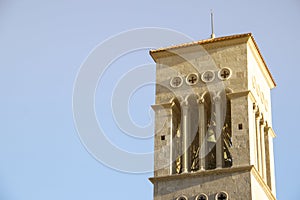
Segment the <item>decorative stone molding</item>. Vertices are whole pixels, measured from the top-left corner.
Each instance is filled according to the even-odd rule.
[[[218,193],[217,193],[215,197],[215,200],[228,200],[228,194],[226,192],[222,191]]]
[[[197,195],[195,199],[196,200],[208,200],[208,196],[206,194],[202,193],[198,195]]]
[[[197,73],[193,73],[189,74],[186,78],[186,83],[189,85],[194,85],[198,83],[199,79],[199,77]]]
[[[178,197],[177,196],[176,200],[188,200],[188,198],[184,195],[182,195]]]
[[[215,79],[215,75],[214,71],[208,70],[209,71],[205,71],[201,76],[201,80],[205,83],[209,83],[213,81]]]
[[[180,87],[183,83],[183,81],[182,77],[178,76],[171,78],[170,83],[171,87],[176,88]]]
[[[219,79],[224,81],[229,79],[232,75],[232,72],[230,68],[222,68],[222,69],[218,71],[218,77]]]

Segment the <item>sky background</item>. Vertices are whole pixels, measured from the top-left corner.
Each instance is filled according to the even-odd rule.
[[[298,83],[300,71],[299,62],[300,29],[299,25],[300,13],[300,0],[273,1],[267,0],[240,1],[236,0],[222,1],[218,0],[202,1],[154,0],[150,1],[132,0],[123,1],[69,0],[54,0],[50,1],[32,0],[23,1],[9,0],[0,0],[0,200],[61,200],[68,199],[77,200],[86,199],[90,200],[103,199],[144,199],[149,200],[153,198],[152,184],[147,180],[153,173],[135,174],[120,172],[103,165],[91,156],[82,144],[78,135],[73,118],[72,97],[74,82],[81,65],[94,48],[109,37],[133,28],[156,27],[172,29],[183,33],[196,40],[205,39],[210,36],[210,8],[215,11],[215,36],[222,36],[240,33],[252,32],[269,67],[278,85],[272,92],[273,128],[277,135],[274,143],[277,189],[278,199],[298,199],[300,186],[300,170],[299,147],[300,135],[298,131],[300,107],[298,102],[300,97]],[[110,93],[118,78],[138,65],[152,62],[147,49],[124,56],[113,63],[105,75],[103,84],[96,89],[96,116],[103,121],[105,131],[112,142],[126,150],[137,152],[147,152],[153,149],[153,139],[127,139],[114,123],[110,108]],[[130,100],[128,108],[133,121],[142,126],[149,123],[149,106],[154,103],[154,85],[148,85],[136,91]],[[148,75],[154,77],[154,71]]]

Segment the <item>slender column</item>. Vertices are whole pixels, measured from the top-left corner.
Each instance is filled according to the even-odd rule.
[[[261,155],[262,171],[262,177],[266,182],[266,159],[265,142],[265,126],[266,124],[262,117],[262,120],[260,122],[261,143]]]
[[[214,99],[215,106],[216,120],[216,124],[215,131],[217,140],[216,147],[216,168],[222,168],[224,165],[224,149],[222,129],[222,124],[221,111],[222,113],[221,106],[220,96],[215,96]]]
[[[189,144],[190,146],[189,137],[190,130],[189,119],[189,107],[187,102],[184,102],[182,105],[182,126],[183,145],[183,166],[182,171],[183,173],[187,173],[190,172],[190,167],[191,169],[190,162],[191,158],[190,157]]]
[[[255,115],[256,117],[257,107],[255,103],[253,105],[253,124],[252,122],[253,126],[253,130],[256,132],[253,134],[254,152],[254,164],[256,168],[257,169],[258,169],[258,165],[257,150],[257,141],[256,126],[256,119]]]
[[[268,171],[267,172],[268,175],[266,176],[270,176],[268,178],[268,184],[270,188],[271,189],[273,194],[276,195],[275,177],[274,160],[273,142],[273,138],[276,137],[275,133],[274,133],[272,128],[267,126],[266,130],[265,128],[266,134],[266,138],[268,138],[266,145],[268,145],[266,149],[268,157],[269,164],[267,166]]]
[[[272,190],[273,188],[272,189],[271,179],[271,175],[270,158],[270,143],[269,128],[267,123],[266,122],[265,131],[265,145],[266,153],[265,151],[266,155],[266,177],[267,183],[270,189]]]
[[[256,115],[256,131],[257,147],[257,152],[258,170],[261,175],[262,175],[262,170],[261,149],[261,144],[260,129],[260,121],[261,117],[259,112],[257,112]]]
[[[175,103],[176,102],[172,102],[170,108],[170,114],[169,129],[170,137],[169,142],[170,154],[169,159],[170,169],[170,174],[176,174],[176,159],[179,154],[178,151],[176,136],[178,124],[179,122],[178,118],[180,118],[180,116],[178,116],[180,111],[179,110]]]
[[[203,98],[198,100],[198,104],[199,120],[199,150],[200,148],[199,155],[199,170],[205,170],[205,165],[206,165],[205,161],[206,151],[206,142],[205,138],[206,122],[206,114],[205,109],[204,100]]]
[[[169,160],[170,168],[170,174],[174,174],[176,173],[176,169],[175,166],[174,161],[176,158],[174,159],[175,154],[173,145],[174,141],[173,143],[174,135],[174,118],[172,108],[174,104],[173,102],[171,109],[170,127],[170,139],[169,143],[170,149],[170,162]]]

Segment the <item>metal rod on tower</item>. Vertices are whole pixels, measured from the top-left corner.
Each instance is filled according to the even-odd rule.
[[[211,10],[211,27],[212,31],[211,36],[212,39],[215,38],[214,29],[214,21],[213,10]]]

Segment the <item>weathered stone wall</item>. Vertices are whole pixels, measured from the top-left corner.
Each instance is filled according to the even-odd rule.
[[[250,106],[248,103],[248,98],[250,98],[246,95],[242,95],[244,96],[232,97],[231,102],[231,108],[232,130],[232,144],[233,144],[232,148],[233,166],[243,166],[250,165],[250,159],[249,138],[249,122],[248,107]],[[238,125],[242,125],[242,129],[240,130]]]
[[[215,200],[215,197],[218,192],[224,191],[227,193],[230,200],[252,200],[251,196],[251,192],[250,173],[246,171],[239,171],[228,174],[228,173],[210,174],[204,175],[198,174],[192,174],[189,176],[181,175],[177,175],[177,177],[170,178],[169,180],[157,180],[154,185],[154,200],[174,200],[181,195],[185,195],[190,200],[194,200],[196,196],[202,193],[206,194],[208,196],[208,200]]]

